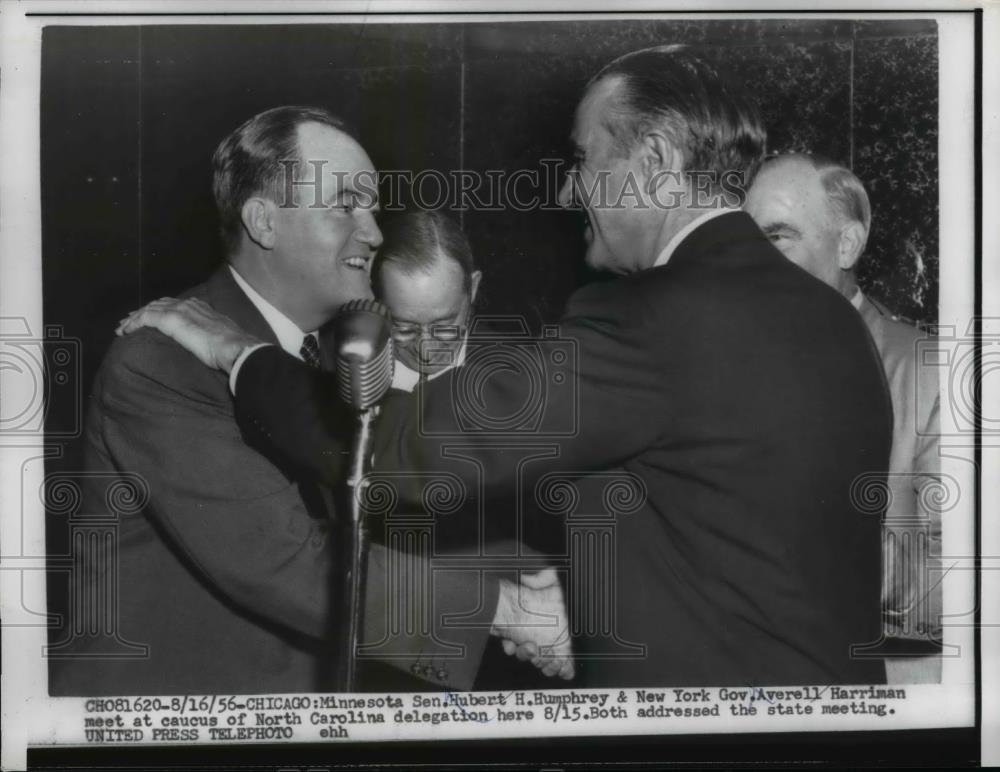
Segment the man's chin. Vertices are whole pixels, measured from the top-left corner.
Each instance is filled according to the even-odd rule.
[[[352,270],[346,275],[343,287],[344,293],[351,295],[351,299],[373,299],[374,296],[369,273],[357,270]]]
[[[586,250],[584,257],[584,262],[587,267],[596,271],[604,271],[609,270],[608,265],[607,256],[601,251],[596,249],[592,246]]]
[[[403,365],[418,374],[423,374],[423,369],[419,361],[411,356],[409,356],[397,346],[395,353],[397,360]]]
[[[585,252],[584,261],[587,267],[594,271],[603,272],[618,275],[623,275],[629,272],[620,258],[616,259],[614,255],[605,249],[595,249],[592,247]]]
[[[454,366],[454,361],[452,356],[440,357],[431,362],[422,361],[413,363],[411,367],[423,376],[430,377],[440,373]]]
[[[375,299],[370,286],[364,287],[357,286],[341,288],[344,290],[339,298],[337,309],[349,302],[356,300],[368,300]]]

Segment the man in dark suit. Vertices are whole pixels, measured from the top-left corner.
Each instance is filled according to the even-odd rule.
[[[331,491],[304,477],[294,463],[250,432],[240,436],[227,379],[153,329],[115,341],[94,383],[86,432],[87,487],[82,512],[105,518],[107,481],[136,481],[149,500],[140,513],[119,518],[115,531],[116,565],[109,564],[104,553],[81,545],[74,580],[73,627],[84,630],[56,652],[52,664],[52,693],[73,695],[291,692],[333,689],[334,633],[343,621],[334,615],[338,537]],[[257,338],[311,365],[330,364],[314,333],[349,299],[370,296],[370,259],[383,238],[374,218],[377,203],[358,181],[375,179],[370,159],[337,119],[322,109],[285,106],[253,117],[221,143],[214,157],[214,187],[229,262],[188,295],[230,317]],[[469,688],[477,671],[499,595],[495,577],[453,574],[435,576],[433,599],[438,623],[445,614],[480,611],[487,624],[469,628],[434,629],[431,636],[393,635],[381,650],[382,658],[407,674],[406,688]],[[391,553],[377,546],[372,550],[365,599],[365,641],[383,640],[390,599],[386,576]],[[144,657],[117,657],[107,649],[109,627],[118,640],[148,647]],[[343,427],[345,446],[354,417],[332,401],[322,418]],[[118,604],[86,619],[87,602],[102,599],[110,581]],[[302,162],[291,180],[281,178],[290,158]],[[331,459],[339,469],[342,448]]]
[[[682,46],[637,51],[612,62],[593,78],[577,111],[573,134],[578,161],[560,196],[565,206],[580,204],[586,215],[587,262],[621,275],[612,281],[586,286],[570,298],[558,336],[575,344],[576,357],[557,357],[538,341],[544,385],[508,368],[479,384],[472,404],[462,389],[463,367],[425,386],[419,405],[385,409],[376,434],[376,468],[390,471],[429,467],[462,475],[472,490],[535,485],[553,471],[585,477],[593,471],[620,468],[641,483],[637,502],[628,505],[604,490],[609,509],[619,512],[605,568],[614,574],[613,634],[639,656],[588,659],[585,638],[581,682],[593,686],[867,683],[885,680],[881,661],[852,658],[851,647],[877,638],[879,627],[880,513],[864,512],[854,494],[857,481],[887,467],[891,435],[891,406],[877,353],[861,320],[844,298],[786,260],[742,211],[738,180],[761,156],[765,136],[754,110],[704,62]],[[137,321],[165,327],[193,349],[205,346],[204,362],[235,370],[235,392],[240,415],[269,431],[273,442],[320,472],[330,440],[313,419],[319,406],[310,396],[321,379],[272,346],[258,349],[233,365],[249,341],[203,334],[181,306],[141,313]],[[558,453],[526,465],[511,465],[497,437],[462,430],[480,414],[510,416],[539,385],[549,396],[568,382],[575,384],[578,419],[570,431],[550,438]],[[583,582],[606,581],[584,567]],[[279,405],[270,404],[273,392],[290,396]],[[606,584],[590,589],[595,597],[613,588]],[[415,495],[401,483],[398,495]],[[454,458],[455,445],[469,461]]]
[[[940,396],[936,368],[918,365],[918,344],[930,338],[914,326],[897,319],[883,305],[863,294],[856,281],[855,268],[865,249],[871,225],[871,207],[863,184],[851,170],[817,155],[791,154],[772,158],[762,168],[748,194],[746,210],[781,252],[793,262],[841,293],[861,314],[880,353],[893,403],[893,438],[887,482],[888,503],[884,526],[884,571],[882,597],[886,639],[882,642],[889,683],[940,682],[941,589],[937,576],[941,551],[941,511],[934,505],[941,490],[939,439]]]

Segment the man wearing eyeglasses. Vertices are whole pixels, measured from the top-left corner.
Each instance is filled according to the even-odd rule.
[[[455,220],[435,211],[416,211],[387,220],[382,227],[384,242],[372,265],[372,287],[377,297],[389,308],[393,318],[392,332],[396,357],[392,384],[398,398],[415,389],[419,381],[431,381],[464,363],[482,271],[478,270],[467,238]],[[528,536],[516,528],[511,517],[451,518],[448,527],[436,530],[435,548],[467,555],[473,549],[486,560],[538,556],[531,548],[517,542]],[[475,688],[547,688],[545,677],[527,665],[517,665],[502,654],[499,642],[491,640],[486,646]],[[555,592],[559,585],[556,573],[550,569],[539,572],[530,579],[541,592]],[[501,512],[516,512],[515,503],[494,499],[490,507]],[[504,648],[524,661],[531,651],[527,648],[515,649],[505,641]],[[475,324],[476,335],[484,330],[483,324]]]
[[[410,392],[421,377],[431,379],[463,361],[471,314],[482,276],[476,268],[468,241],[456,223],[439,213],[422,211],[403,215],[385,224],[384,233],[389,235],[372,268],[373,290],[390,310],[393,318],[392,332],[397,358],[393,384],[395,388]]]

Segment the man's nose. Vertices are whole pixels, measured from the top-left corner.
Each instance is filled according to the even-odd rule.
[[[355,238],[359,241],[368,245],[373,250],[377,250],[381,245],[383,241],[383,236],[374,216],[371,212],[366,211],[361,214],[362,221],[355,234]]]
[[[562,185],[558,193],[557,200],[558,205],[565,208],[576,208],[576,201],[573,172],[571,170],[565,177]]]

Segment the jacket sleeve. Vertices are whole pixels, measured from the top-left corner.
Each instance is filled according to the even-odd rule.
[[[178,359],[189,356],[169,343],[147,340],[130,342],[108,365],[100,398],[105,443],[118,468],[141,474],[150,492],[149,511],[164,535],[219,592],[250,613],[312,637],[323,638],[336,623],[330,616],[335,563],[332,536],[336,532],[308,514],[297,486],[264,456],[245,444],[232,412],[233,408],[223,376]],[[365,596],[366,641],[380,636],[379,625],[386,614],[386,560],[380,548],[373,548]],[[432,638],[418,642],[393,639],[380,650],[380,658],[408,671],[414,656],[432,659],[441,648]],[[464,642],[470,666],[449,668],[463,688],[471,684],[489,630],[471,631]],[[475,607],[482,589],[452,585],[440,595],[443,609]],[[339,469],[343,447],[333,439],[336,457],[330,468]],[[450,630],[445,638],[454,641],[459,634]]]
[[[515,486],[551,470],[581,472],[618,466],[657,441],[663,424],[647,418],[663,411],[666,388],[665,374],[650,364],[648,342],[641,334],[643,307],[638,301],[627,309],[620,304],[592,301],[586,293],[571,304],[556,336],[525,341],[499,340],[486,345],[472,344],[465,365],[421,386],[412,396],[385,401],[375,431],[374,454],[376,471],[397,475],[396,496],[407,501],[419,501],[422,487],[414,471],[456,474],[471,491],[480,490],[485,495]],[[253,352],[242,365],[236,384],[236,401],[243,421],[250,422],[299,462],[328,479],[336,444],[319,419],[318,391],[333,393],[335,379],[328,374],[317,373],[273,346]],[[511,460],[511,443],[541,443],[551,448],[550,457],[525,469]],[[284,395],[280,402],[269,398],[274,392]],[[453,458],[458,445],[465,460]]]

